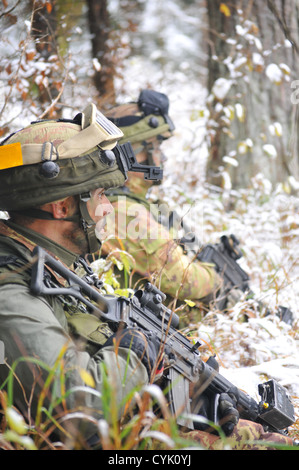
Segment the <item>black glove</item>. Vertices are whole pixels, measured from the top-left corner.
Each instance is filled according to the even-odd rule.
[[[136,328],[127,328],[122,331],[116,333],[110,337],[104,345],[104,347],[114,345],[117,351],[118,346],[134,351],[145,367],[148,373],[149,380],[153,374],[156,381],[158,375],[162,374],[163,370],[163,359],[160,355],[160,343],[157,338],[142,331]]]
[[[234,428],[237,424],[239,420],[239,413],[236,407],[237,403],[237,397],[232,393],[221,393],[219,397],[218,414],[219,412],[219,423],[222,429],[226,436],[228,436],[232,434]]]

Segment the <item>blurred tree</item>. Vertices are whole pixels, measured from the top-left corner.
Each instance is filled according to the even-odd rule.
[[[208,0],[207,7],[209,28],[208,47],[208,84],[209,96],[207,102],[210,113],[208,126],[209,144],[209,159],[207,167],[207,179],[214,184],[236,187],[246,187],[254,175],[260,172],[273,183],[284,181],[292,175],[298,178],[298,159],[299,145],[296,137],[298,130],[298,107],[292,98],[293,91],[292,86],[298,74],[299,30],[299,5],[297,0],[252,0],[248,1],[232,0],[225,2],[218,0]]]
[[[91,35],[92,51],[93,64],[95,72],[94,73],[94,80],[96,88],[99,92],[101,105],[103,108],[108,103],[115,104],[115,98],[114,80],[115,72],[115,58],[113,52],[114,44],[110,23],[110,17],[107,4],[107,0],[86,0],[88,7],[88,24]]]

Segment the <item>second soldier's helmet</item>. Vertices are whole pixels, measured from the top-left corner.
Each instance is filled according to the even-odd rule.
[[[124,135],[119,142],[130,142],[132,145],[136,143],[145,141],[153,137],[157,137],[163,140],[171,137],[172,133],[174,129],[174,125],[168,114],[169,110],[169,98],[164,94],[151,89],[146,89],[141,91],[137,102],[133,102],[117,106],[106,113],[106,115],[116,126],[120,128]]]

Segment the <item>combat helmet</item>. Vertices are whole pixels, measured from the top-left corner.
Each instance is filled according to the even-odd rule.
[[[175,127],[168,114],[169,110],[169,98],[164,94],[151,89],[146,89],[141,91],[137,102],[132,102],[118,106],[108,111],[106,115],[124,134],[119,143],[128,142],[132,144],[144,142],[153,137],[157,137],[163,140],[171,137],[173,131]]]
[[[46,203],[53,202],[71,196],[80,195],[80,220],[90,242],[90,252],[97,251],[98,243],[94,234],[94,224],[87,211],[86,202],[90,196],[89,192],[97,188],[112,188],[122,185],[126,179],[126,173],[120,168],[112,151],[123,134],[116,126],[97,110],[95,105],[90,103],[83,112],[78,114],[71,120],[44,120],[35,122],[11,135],[0,144],[0,210],[11,213],[18,212],[33,218],[53,218],[51,214],[36,208]]]

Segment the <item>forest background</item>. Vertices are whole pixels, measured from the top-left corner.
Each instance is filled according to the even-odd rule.
[[[222,2],[218,0],[148,0],[2,0],[0,7],[0,139],[33,121],[42,118],[72,117],[92,101],[103,111],[117,104],[137,99],[141,89],[150,88],[166,93],[170,100],[170,115],[176,127],[173,137],[162,145],[167,158],[163,184],[151,196],[162,198],[179,213],[186,202],[196,207],[198,218],[195,228],[204,243],[217,241],[222,234],[233,233],[239,238],[244,257],[239,262],[250,276],[252,287],[258,298],[275,310],[278,304],[292,309],[295,318],[291,327],[275,317],[265,318],[251,312],[246,301],[241,301],[226,315],[217,312],[207,316],[200,325],[195,325],[199,336],[220,361],[223,374],[253,396],[257,394],[257,383],[268,377],[275,378],[287,388],[296,402],[299,396],[298,337],[298,310],[299,158],[299,72],[298,68],[299,36],[299,0],[234,0]]]

